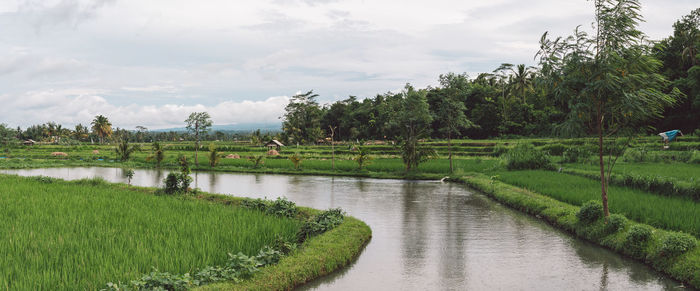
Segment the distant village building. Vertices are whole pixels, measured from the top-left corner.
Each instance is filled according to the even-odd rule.
[[[33,146],[33,145],[37,143],[34,140],[30,139],[26,140],[22,143],[25,145]]]
[[[264,145],[267,147],[268,147],[269,150],[276,149],[278,152],[282,146],[285,146],[282,143],[276,140],[272,140]]]

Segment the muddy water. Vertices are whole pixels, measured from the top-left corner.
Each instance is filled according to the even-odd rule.
[[[239,196],[274,198],[284,196],[300,205],[322,209],[341,207],[350,214],[366,222],[373,229],[373,238],[357,260],[345,269],[305,285],[300,289],[339,290],[648,290],[671,289],[681,285],[643,265],[621,257],[607,250],[573,238],[535,219],[504,207],[461,185],[435,182],[326,177],[217,173],[193,173],[197,187],[205,191]],[[122,170],[113,168],[53,168],[51,169],[9,170],[0,172],[24,175],[40,175],[71,179],[99,176],[114,182],[126,182]],[[144,186],[160,185],[167,172],[152,170],[136,170],[132,184]]]

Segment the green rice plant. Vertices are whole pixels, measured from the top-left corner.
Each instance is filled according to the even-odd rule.
[[[264,245],[273,245],[280,236],[289,241],[294,241],[302,222],[291,219],[266,215],[256,211],[228,206],[183,196],[179,198],[151,195],[108,184],[89,186],[84,182],[68,182],[56,180],[46,183],[34,178],[0,175],[0,183],[4,187],[0,194],[0,254],[3,258],[0,262],[0,289],[23,290],[97,290],[107,282],[127,282],[151,271],[153,267],[172,274],[184,274],[211,265],[226,264],[226,253],[256,254]]]
[[[554,168],[548,155],[542,151],[537,149],[531,144],[518,144],[507,152],[504,156],[505,167],[510,170],[531,169],[549,169]]]
[[[629,219],[669,230],[683,231],[696,236],[700,235],[700,204],[688,198],[661,196],[653,193],[625,187],[610,185],[608,188],[610,209],[612,213],[623,214]],[[504,171],[498,172],[499,180],[540,193],[561,201],[575,205],[581,205],[590,200],[600,199],[600,182],[592,179],[551,171],[534,170],[532,171]]]

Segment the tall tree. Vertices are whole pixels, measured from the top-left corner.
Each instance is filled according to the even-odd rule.
[[[398,111],[395,120],[402,144],[402,159],[406,167],[407,171],[417,168],[419,164],[435,154],[434,150],[427,148],[423,148],[419,143],[419,139],[426,137],[429,133],[430,126],[432,119],[426,97],[426,90],[415,90],[410,84],[406,84],[402,94],[400,111]]]
[[[74,131],[73,133],[76,140],[81,141],[86,141],[89,136],[89,129],[85,126],[81,124],[77,124],[75,127]]]
[[[186,128],[190,133],[194,134],[195,140],[195,166],[199,165],[198,164],[198,152],[200,139],[200,135],[206,133],[212,125],[212,122],[210,116],[207,112],[194,112],[189,115],[189,118],[185,120],[186,124]]]
[[[636,130],[645,129],[644,123],[650,119],[660,117],[665,106],[673,104],[677,97],[677,90],[671,95],[663,93],[669,83],[658,71],[661,63],[649,55],[643,42],[644,34],[637,29],[638,22],[642,20],[640,13],[640,5],[638,0],[595,0],[595,35],[589,37],[586,33],[576,29],[574,35],[564,39],[549,40],[546,32],[541,39],[541,50],[538,54],[543,67],[555,74],[559,85],[556,90],[559,98],[566,99],[570,112],[564,124],[565,128],[579,134],[583,131],[593,132],[597,137],[601,187],[601,195],[605,217],[609,216],[607,184],[614,162],[608,155],[607,178],[604,157],[604,138],[618,134],[630,134]]]
[[[103,142],[104,144],[104,138],[106,137],[110,137],[112,134],[112,125],[106,117],[102,115],[99,115],[95,117],[91,123],[93,132],[99,136],[101,145]]]
[[[303,94],[299,94],[292,96],[289,103],[285,108],[285,112],[283,126],[283,130],[289,137],[292,142],[305,144],[314,142],[323,136],[320,126],[321,116],[322,112],[316,99],[319,96],[311,90]]]

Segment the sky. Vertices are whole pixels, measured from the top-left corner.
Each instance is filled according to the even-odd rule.
[[[415,1],[347,0],[259,0],[255,1],[181,0],[0,0],[0,123],[22,127],[52,121],[68,126],[87,124],[98,114],[107,116],[115,127],[131,129],[138,125],[152,129],[180,127],[191,112],[208,111],[214,124],[279,123],[290,95],[311,90],[318,94],[321,105],[352,96],[364,98],[391,91],[398,92],[407,82],[419,88],[437,85],[438,75],[452,72],[476,76],[479,72],[490,72],[502,63],[535,65],[539,38],[546,31],[555,36],[570,34],[577,25],[590,30],[593,19],[593,2],[583,0],[495,0],[481,1],[447,0]],[[642,14],[645,20],[639,27],[652,39],[660,39],[672,34],[672,23],[698,6],[697,0],[642,0]]]

